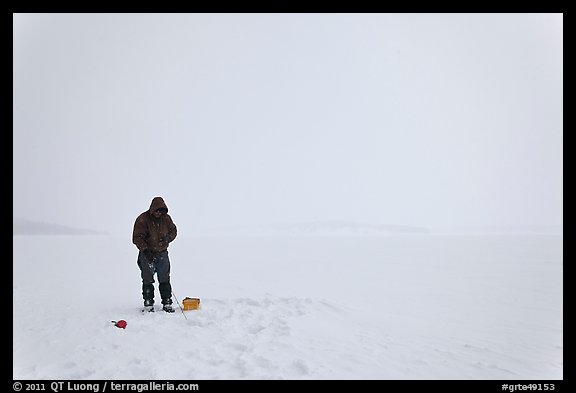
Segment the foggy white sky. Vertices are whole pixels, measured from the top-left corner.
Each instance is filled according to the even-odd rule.
[[[351,220],[370,223],[441,227],[477,225],[562,225],[563,157],[563,14],[15,14],[13,18],[13,216],[129,235],[136,216],[147,209],[153,196],[163,196],[181,233],[214,226],[326,220]]]

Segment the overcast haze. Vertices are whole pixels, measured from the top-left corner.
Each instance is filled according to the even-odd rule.
[[[181,233],[219,226],[333,220],[429,227],[516,225],[562,225],[563,208],[563,14],[279,14],[15,14],[13,18],[13,216],[28,219],[130,235],[136,215],[147,209],[153,196],[163,196]]]

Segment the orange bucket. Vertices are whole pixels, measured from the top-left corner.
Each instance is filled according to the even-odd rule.
[[[186,297],[183,301],[183,308],[185,311],[188,310],[199,310],[200,308],[200,299],[198,298],[194,298]]]

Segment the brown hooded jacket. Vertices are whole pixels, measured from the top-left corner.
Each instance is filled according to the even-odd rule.
[[[135,221],[133,232],[133,242],[141,252],[147,249],[153,252],[159,252],[164,251],[168,248],[168,244],[176,238],[177,234],[177,229],[168,213],[168,209],[162,197],[153,197],[149,210],[140,214]],[[158,219],[153,215],[154,211],[158,209],[165,209],[165,212]]]

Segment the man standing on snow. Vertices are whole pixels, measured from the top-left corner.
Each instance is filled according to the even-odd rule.
[[[137,262],[141,272],[142,284],[142,293],[144,301],[145,311],[154,311],[154,273],[158,274],[159,290],[161,296],[164,312],[174,312],[172,305],[172,290],[170,282],[170,263],[167,250],[169,243],[175,239],[177,234],[177,229],[168,213],[168,209],[162,197],[154,197],[148,210],[140,214],[135,221],[133,232],[133,242],[139,250]]]

